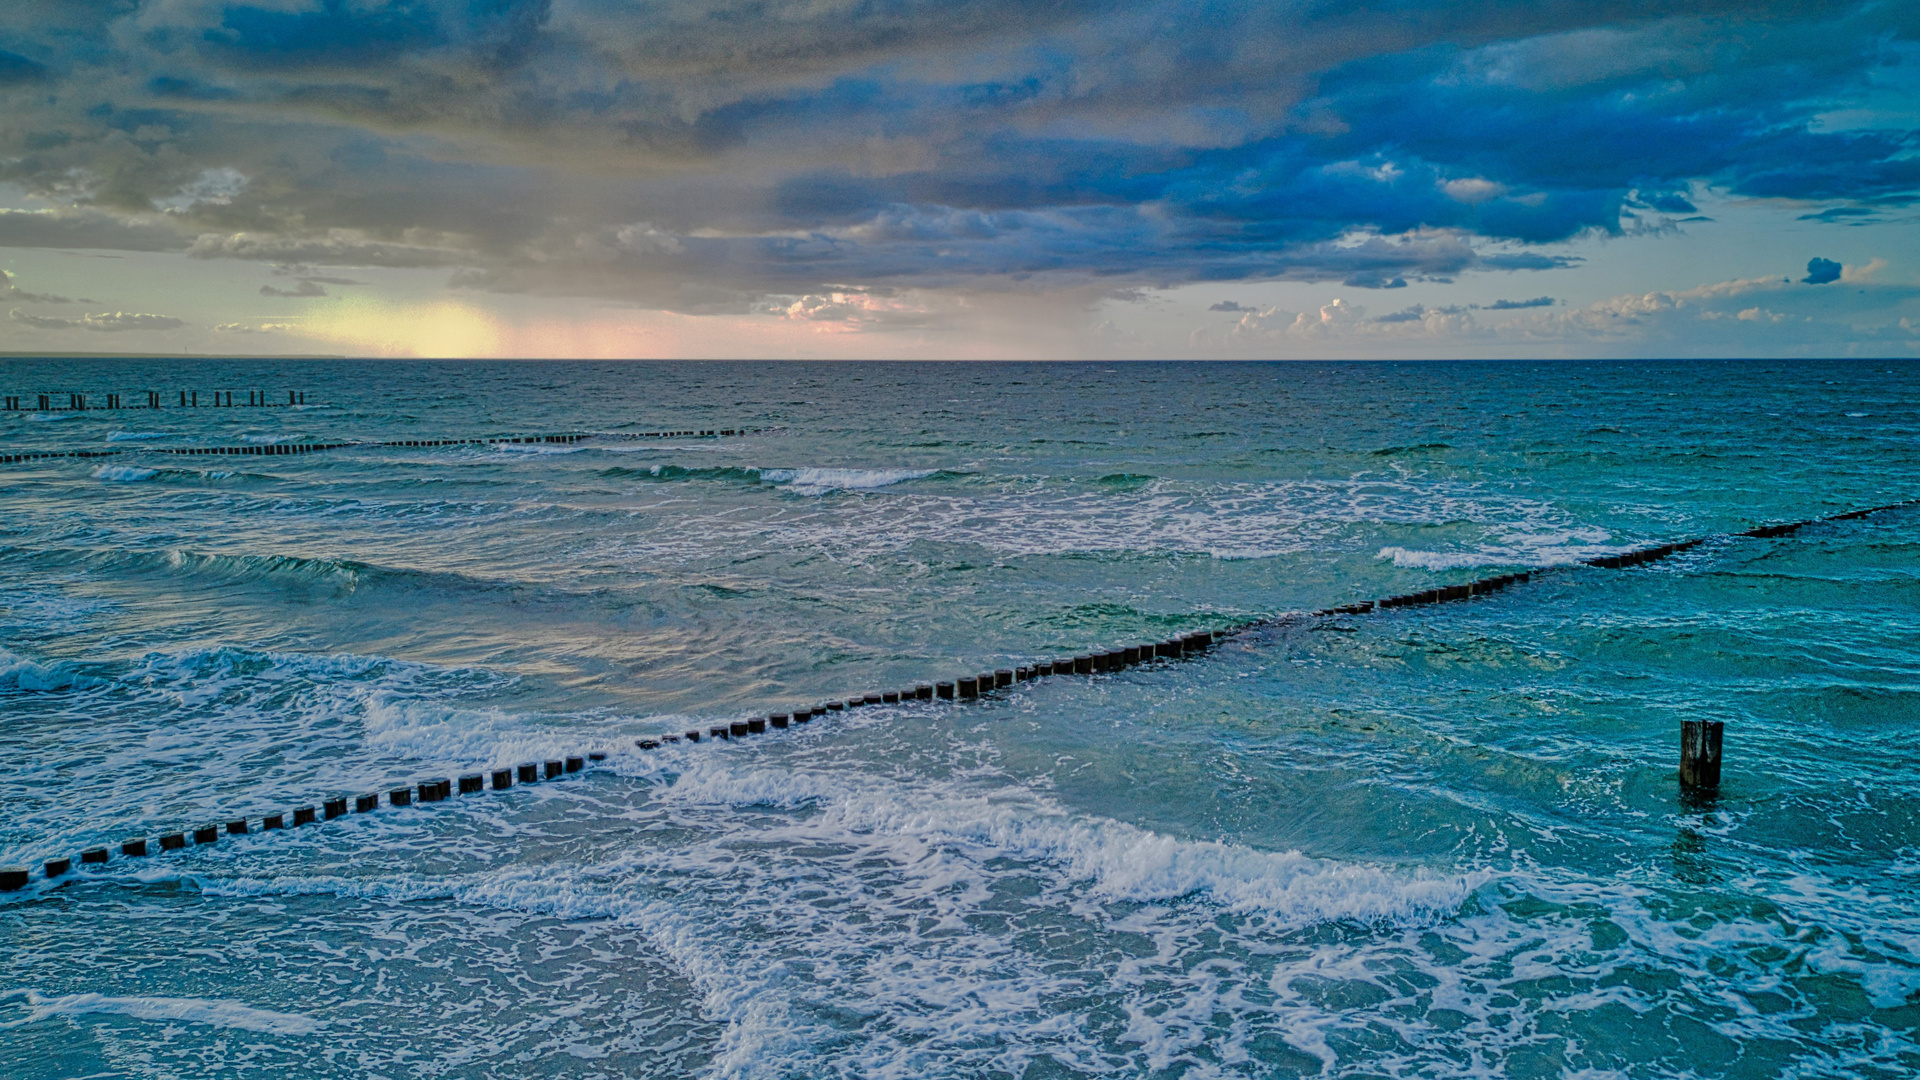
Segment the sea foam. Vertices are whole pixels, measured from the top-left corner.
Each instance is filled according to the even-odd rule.
[[[777,468],[759,470],[759,476],[764,483],[782,486],[800,495],[822,495],[838,490],[869,490],[888,486],[908,480],[924,478],[941,471],[936,469],[920,469]]]
[[[326,1023],[303,1015],[262,1010],[229,1000],[180,997],[131,996],[108,996],[93,992],[51,997],[30,989],[0,993],[0,1002],[17,997],[29,1008],[26,1017],[0,1023],[0,1031],[55,1017],[72,1017],[93,1014],[110,1014],[151,1021],[185,1022],[278,1035],[310,1035],[324,1030]]]

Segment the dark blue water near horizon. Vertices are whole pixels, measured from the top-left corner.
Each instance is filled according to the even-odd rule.
[[[0,360],[4,394],[163,395],[162,410],[0,413],[0,450],[127,449],[124,455],[0,466],[0,864],[19,865],[195,824],[592,749],[607,766],[575,779],[133,861],[0,895],[0,1075],[11,1077],[1906,1077],[1920,1070],[1920,510],[1905,509],[1762,541],[1724,533],[1920,496],[1920,365],[1910,361],[1155,364],[392,362]],[[883,706],[739,744],[639,750],[634,740],[866,691],[1524,569],[1565,568],[1469,604],[1289,623],[1193,662],[1024,686],[983,703]],[[741,427],[770,429],[748,437],[334,451],[282,457],[169,456],[156,448]],[[1717,801],[1683,801],[1674,774],[1681,719],[1726,721],[1727,777]],[[1695,536],[1723,537],[1656,565],[1620,572],[1575,565],[1598,554]],[[178,390],[258,392],[300,408],[175,409]]]

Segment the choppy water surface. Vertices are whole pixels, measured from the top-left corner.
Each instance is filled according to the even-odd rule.
[[[0,1071],[11,1077],[1296,1077],[1898,1077],[1920,1070],[1920,511],[1815,527],[1789,539],[1721,541],[1641,570],[1572,569],[1474,603],[1303,623],[1187,663],[1030,686],[983,704],[879,707],[742,744],[637,751],[634,738],[913,681],[1449,582],[1920,495],[1920,364],[1091,365],[168,363],[43,361],[0,365],[7,393],[305,389],[308,408],[0,415],[5,448],[110,448],[748,426],[782,429],[748,438],[523,448],[355,449],[277,459],[126,455],[0,469],[0,863],[20,864],[231,816],[593,748],[612,756],[589,776],[111,866],[0,898]],[[1727,785],[1717,804],[1683,805],[1673,779],[1680,719],[1727,721]]]

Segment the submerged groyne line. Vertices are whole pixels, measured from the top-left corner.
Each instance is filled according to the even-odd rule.
[[[1527,582],[1542,574],[1572,570],[1570,566],[1512,573],[1418,592],[1231,624],[1147,644],[1132,645],[881,692],[871,692],[784,712],[635,740],[635,746],[644,752],[672,744],[744,738],[786,729],[861,707],[917,701],[960,701],[981,699],[1018,684],[1056,676],[1108,673],[1143,664],[1197,657],[1227,639],[1314,618],[1386,612],[1394,609],[1472,600]],[[336,797],[285,812],[262,815],[257,829],[246,816],[149,838],[132,838],[117,845],[121,861],[218,843],[221,837],[290,829],[346,817],[349,797],[355,814],[373,813],[381,808],[400,809],[488,791],[505,791],[518,784],[557,781],[607,759],[605,750],[458,777],[432,779],[378,793]],[[1715,540],[1781,538],[1818,523],[1850,521],[1920,503],[1918,498],[1811,519],[1756,527],[1740,532],[1668,543],[1584,560],[1574,566],[1624,570],[1656,562]],[[33,879],[28,868],[0,868],[0,891],[18,891]],[[47,880],[60,879],[72,871],[75,859],[48,859],[40,870]],[[81,852],[77,861],[84,867],[113,862],[113,849],[98,847]],[[457,445],[453,442],[422,443],[343,444],[347,445]]]
[[[636,441],[651,439],[710,438],[763,434],[779,429],[745,428],[638,432],[592,432],[458,439],[412,439],[377,441],[365,440],[324,443],[268,443],[233,446],[133,447],[102,450],[69,450],[0,454],[0,465],[46,460],[101,458],[133,454],[154,454],[182,456],[285,456],[352,448],[421,448],[476,445],[537,444],[573,444],[591,440]]]

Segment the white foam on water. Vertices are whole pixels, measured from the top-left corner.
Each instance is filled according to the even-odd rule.
[[[498,443],[492,444],[492,449],[498,452],[544,455],[563,455],[576,453],[586,448],[575,445],[555,445]]]
[[[565,727],[542,726],[539,717],[492,707],[472,707],[453,701],[424,699],[409,693],[377,688],[365,697],[362,722],[366,747],[376,755],[390,758],[398,756],[441,767],[494,768],[576,754],[600,745],[600,741]]]
[[[118,1015],[147,1021],[178,1021],[278,1035],[299,1036],[316,1034],[327,1028],[326,1022],[302,1015],[257,1009],[239,1002],[217,999],[144,996],[117,997],[93,993],[47,996],[30,989],[0,993],[0,1004],[16,997],[26,1005],[29,1013],[23,1018],[0,1023],[0,1031],[56,1017],[74,1017],[98,1014]]]
[[[692,987],[700,1013],[723,1025],[708,1076],[957,1077],[1022,1073],[1048,1059],[1088,1075],[1238,1076],[1271,1066],[1279,1047],[1334,1076],[1362,1070],[1394,1077],[1504,1076],[1508,1061],[1573,1026],[1586,1054],[1644,1054],[1607,1014],[1689,1017],[1728,1037],[1822,1046],[1807,1063],[1843,1073],[1897,1064],[1913,1038],[1879,1027],[1867,1043],[1796,1030],[1805,1011],[1761,1012],[1743,994],[1793,991],[1794,966],[1855,981],[1887,969],[1875,1002],[1898,1000],[1902,945],[1883,933],[1853,940],[1858,927],[1914,925],[1896,896],[1868,896],[1813,875],[1729,893],[1774,895],[1782,910],[1772,915],[1736,899],[1707,920],[1676,918],[1656,883],[1531,871],[1436,871],[1311,858],[1211,840],[1179,838],[1063,806],[1054,795],[988,771],[955,778],[879,771],[806,747],[810,730],[790,741],[615,754],[613,767],[646,785],[638,792],[591,780],[373,818],[334,830],[274,837],[240,863],[141,865],[139,879],[188,878],[210,897],[334,896],[381,905],[445,901],[488,910],[631,926]],[[355,867],[353,829],[431,830],[433,850],[486,852],[487,869],[446,875]],[[565,793],[574,812],[607,799],[586,836],[549,835],[557,822],[503,828],[514,809]],[[454,954],[519,931],[490,918],[394,947]],[[294,868],[301,845],[333,844],[333,872],[258,874],[260,858]],[[449,1017],[447,1037],[486,1040],[508,1019]],[[1678,986],[1623,977],[1648,969],[1679,974]],[[619,989],[591,983],[578,992],[597,999]]]
[[[658,797],[665,804],[771,805],[792,808],[814,803],[820,812],[794,828],[846,836],[910,838],[917,845],[948,844],[975,851],[982,858],[1006,857],[1045,860],[1108,899],[1153,903],[1202,894],[1228,910],[1257,910],[1308,924],[1330,920],[1377,921],[1426,920],[1457,907],[1480,882],[1475,876],[1429,876],[1308,858],[1296,852],[1267,852],[1213,841],[1176,839],[1115,821],[1075,814],[1041,793],[1014,784],[978,791],[943,783],[904,784],[864,775],[769,769],[718,755],[687,755],[680,774]]]
[[[840,490],[871,490],[933,475],[941,470],[926,469],[766,468],[757,470],[762,482],[783,487],[795,494],[817,496]]]
[[[778,516],[740,514],[733,506],[711,514],[677,515],[676,529],[630,531],[601,538],[594,553],[639,567],[710,556],[714,551],[817,550],[849,560],[893,560],[900,552],[928,542],[977,545],[999,557],[1200,553],[1220,560],[1252,560],[1342,550],[1367,534],[1448,526],[1491,555],[1512,547],[1512,561],[1545,563],[1574,557],[1574,549],[1553,551],[1552,536],[1591,536],[1590,543],[1606,541],[1612,533],[1580,526],[1550,502],[1468,484],[1430,483],[1393,478],[1198,482],[1160,477],[1123,491],[1078,480],[1008,475],[988,464],[962,463],[946,469],[976,477],[970,484],[921,489],[908,498],[833,504],[812,513],[787,505]],[[852,471],[860,484],[930,475],[944,470],[825,470],[765,469],[756,474],[777,490],[806,496],[860,488],[831,473]]]
[[[118,605],[109,600],[71,595],[65,589],[75,583],[73,579],[44,578],[0,595],[0,612],[4,612],[7,628],[15,632],[23,631],[36,635],[43,633],[70,633],[85,627],[90,620],[117,609]]]
[[[155,468],[118,465],[101,465],[91,472],[93,477],[111,482],[138,482],[148,480],[159,474],[160,470]]]
[[[106,441],[110,442],[155,440],[175,437],[176,433],[166,432],[112,431],[106,437]]]
[[[1602,556],[1621,553],[1632,549],[1604,544],[1613,535],[1604,529],[1570,529],[1534,533],[1499,530],[1471,550],[1420,550],[1397,546],[1381,547],[1375,558],[1389,560],[1397,567],[1436,571],[1497,566],[1545,567],[1567,565]]]
[[[1207,840],[1184,840],[1065,808],[1047,794],[1001,778],[895,778],[840,764],[812,767],[744,745],[615,754],[612,765],[646,784],[644,802],[607,806],[623,823],[594,829],[607,838],[585,863],[540,855],[541,831],[501,833],[500,815],[516,798],[456,802],[431,814],[381,816],[360,827],[434,830],[436,850],[498,849],[500,835],[513,835],[528,859],[437,879],[417,872],[227,877],[214,868],[139,867],[141,878],[187,877],[210,898],[327,894],[385,904],[439,900],[542,917],[613,921],[643,931],[651,947],[693,986],[702,1014],[724,1024],[708,1074],[720,1077],[831,1076],[893,1078],[1019,1073],[1048,1056],[1096,1073],[1134,1075],[1146,1061],[1200,1062],[1196,1047],[1242,1048],[1254,1032],[1217,1026],[1216,1010],[1245,1015],[1251,1007],[1209,964],[1186,972],[1187,957],[1208,937],[1253,943],[1324,923],[1361,924],[1392,934],[1446,919],[1476,887],[1475,878],[1316,859]],[[1088,1025],[1089,996],[1137,1014],[1124,1039]],[[529,790],[526,797],[594,799],[594,784]],[[1110,932],[1153,944],[1117,955],[1103,939]],[[472,817],[473,841],[447,830]]]

